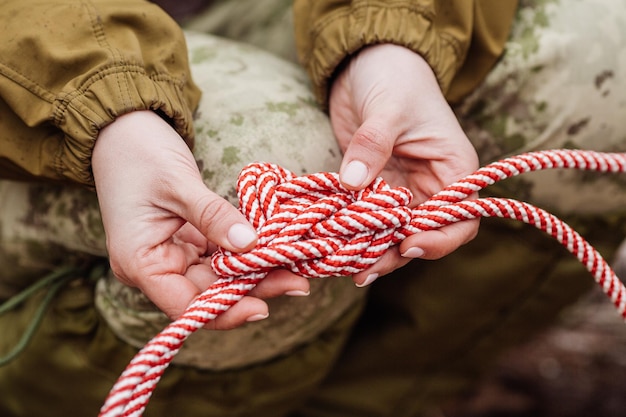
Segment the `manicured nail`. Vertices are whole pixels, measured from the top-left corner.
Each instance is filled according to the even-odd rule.
[[[364,183],[366,179],[368,174],[368,170],[367,166],[363,163],[355,160],[347,164],[343,171],[341,176],[341,180],[346,184],[355,188],[360,187]]]
[[[255,232],[252,227],[247,225],[238,223],[231,226],[227,234],[227,238],[232,245],[237,248],[242,249],[247,247],[258,238]]]
[[[285,295],[290,296],[302,297],[310,295],[310,291],[296,290],[293,290],[285,292]]]
[[[250,316],[245,320],[248,322],[254,322],[263,320],[269,317],[269,313],[265,313],[267,314],[255,314]]]
[[[374,282],[379,276],[379,274],[375,273],[371,273],[373,274],[368,275],[366,279],[363,283],[359,284],[355,284],[358,288],[366,287]]]
[[[412,247],[407,250],[403,253],[401,255],[402,257],[409,258],[418,258],[424,255],[424,250],[420,248],[416,247]]]

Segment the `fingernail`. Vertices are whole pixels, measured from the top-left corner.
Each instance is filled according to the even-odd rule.
[[[290,296],[292,296],[301,297],[310,295],[310,291],[296,290],[293,290],[285,292],[285,295]]]
[[[375,273],[371,273],[373,274],[368,275],[366,279],[363,283],[359,284],[356,284],[356,286],[360,288],[365,287],[366,287],[374,282],[379,276],[379,274]]]
[[[412,247],[407,250],[403,253],[401,255],[402,257],[409,258],[418,258],[424,255],[424,250],[420,248],[416,247]]]
[[[245,320],[248,322],[254,322],[263,320],[269,317],[269,313],[265,313],[267,314],[255,314],[250,316]]]
[[[231,226],[227,234],[227,238],[234,247],[242,249],[247,247],[257,239],[257,235],[251,226],[246,225],[238,223]]]
[[[346,184],[353,187],[357,187],[361,186],[366,179],[368,174],[368,170],[367,166],[363,163],[355,160],[347,164],[343,171],[341,176],[341,180]]]

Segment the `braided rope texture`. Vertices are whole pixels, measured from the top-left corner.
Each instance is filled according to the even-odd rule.
[[[405,187],[391,188],[380,177],[365,189],[357,192],[348,190],[341,186],[337,173],[322,173],[298,176],[274,164],[253,163],[242,170],[237,184],[240,208],[259,233],[257,248],[243,254],[219,250],[212,255],[212,267],[221,278],[199,296],[183,315],[165,328],[139,351],[116,382],[100,411],[100,417],[141,416],[161,376],[188,336],[227,310],[251,290],[273,269],[284,268],[308,278],[350,275],[364,270],[374,263],[391,247],[411,235],[421,231],[437,229],[456,222],[484,217],[498,217],[518,220],[544,231],[565,246],[589,271],[613,303],[622,317],[626,320],[626,289],[600,254],[575,231],[552,214],[526,203],[511,199],[491,198],[464,200],[469,196],[496,182],[531,171],[564,168],[611,173],[626,173],[626,153],[606,153],[578,150],[553,150],[526,153],[490,164],[444,189],[414,209],[408,207],[413,195]]]

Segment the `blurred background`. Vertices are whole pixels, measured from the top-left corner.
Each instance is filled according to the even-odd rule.
[[[508,352],[498,360],[494,369],[476,386],[456,401],[433,413],[432,417],[626,417],[626,324],[600,287],[596,286],[589,294],[563,313],[557,324],[526,343]],[[626,277],[626,244],[622,244],[612,267],[623,282]]]

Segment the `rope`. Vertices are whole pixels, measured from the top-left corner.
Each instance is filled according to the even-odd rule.
[[[555,150],[528,153],[490,164],[446,188],[414,209],[407,208],[412,198],[409,190],[401,187],[391,188],[380,177],[364,190],[356,192],[343,188],[336,173],[321,173],[297,177],[287,170],[273,164],[252,163],[242,171],[238,181],[240,209],[258,231],[259,241],[256,248],[243,254],[220,250],[212,256],[212,266],[220,278],[191,304],[181,317],[170,324],[141,349],[118,379],[101,409],[100,417],[141,416],[161,376],[188,336],[221,314],[238,301],[275,268],[284,268],[308,278],[349,275],[362,271],[374,263],[391,247],[411,235],[422,231],[436,229],[456,222],[484,217],[498,217],[519,220],[546,232],[567,248],[590,272],[616,307],[620,315],[626,320],[626,289],[600,254],[576,232],[552,214],[526,203],[510,199],[492,198],[463,200],[469,196],[498,181],[528,172],[556,168],[565,168],[612,173],[626,173],[626,153],[604,153],[574,150]]]

